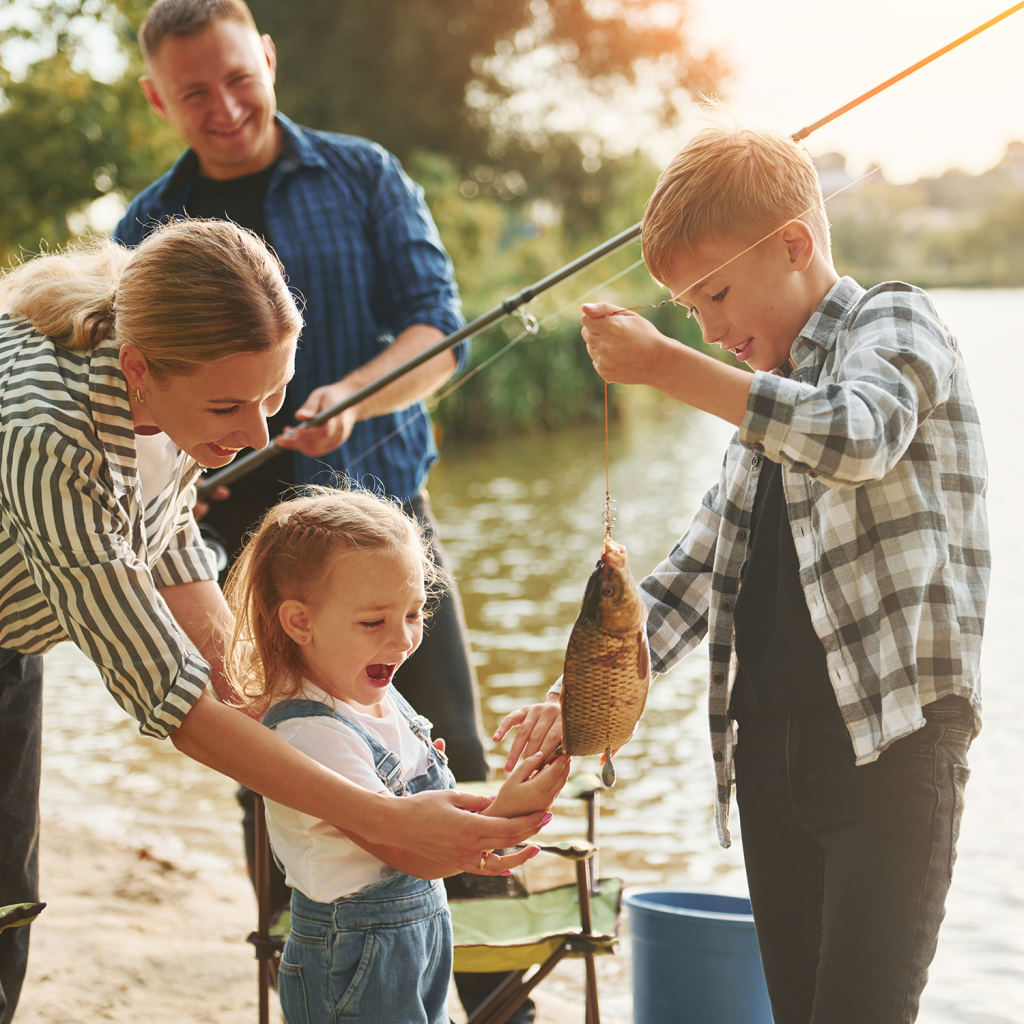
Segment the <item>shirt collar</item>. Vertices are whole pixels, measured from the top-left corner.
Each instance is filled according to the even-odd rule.
[[[282,149],[279,168],[282,173],[290,173],[304,166],[327,167],[327,162],[307,138],[301,129],[278,111],[275,115],[275,121],[282,132]],[[160,199],[165,202],[186,187],[199,174],[199,160],[194,150],[189,148],[181,155],[172,168],[160,192]]]
[[[802,330],[791,350],[791,355],[797,372],[810,364],[819,365],[823,362],[825,354],[834,347],[839,329],[851,310],[866,292],[851,277],[841,277],[825,296]]]

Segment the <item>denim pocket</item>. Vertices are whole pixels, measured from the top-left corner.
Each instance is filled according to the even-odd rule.
[[[292,963],[282,957],[279,968],[278,985],[281,1007],[288,1024],[310,1024],[310,1019],[301,964]]]
[[[333,933],[330,950],[329,1003],[336,1020],[350,1016],[354,1020],[359,1019],[361,997],[371,970],[373,956],[377,944],[374,929],[368,928]]]
[[[954,795],[954,804],[951,825],[951,835],[949,865],[949,876],[952,880],[953,869],[957,856],[956,848],[960,833],[962,816],[965,799],[965,787],[970,775],[970,769],[964,764],[952,764]]]

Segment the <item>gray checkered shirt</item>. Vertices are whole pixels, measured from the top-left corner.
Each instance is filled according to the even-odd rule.
[[[649,628],[654,670],[668,670],[710,633],[709,716],[717,785],[716,820],[721,844],[730,845],[728,821],[736,730],[727,712],[736,668],[733,615],[742,566],[749,553],[751,511],[764,456],[780,464],[803,590],[859,766],[874,761],[891,743],[925,725],[921,707],[953,693],[971,701],[980,728],[979,661],[990,569],[986,508],[987,468],[978,416],[958,346],[924,291],[903,283],[886,283],[867,291],[845,277],[831,289],[793,344],[791,376],[756,372],[743,422],[727,448],[719,483],[707,493],[689,529],[670,554],[640,585],[651,610]]]

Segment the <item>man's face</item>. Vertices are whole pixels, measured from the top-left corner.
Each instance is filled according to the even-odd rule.
[[[186,143],[198,154],[202,174],[213,179],[226,180],[257,172],[270,164],[280,152],[280,138],[274,119],[276,100],[274,91],[275,51],[269,36],[260,37],[251,26],[227,18],[215,20],[197,35],[165,37],[150,60],[150,74],[140,79],[140,85],[149,103],[162,119],[172,124]]]

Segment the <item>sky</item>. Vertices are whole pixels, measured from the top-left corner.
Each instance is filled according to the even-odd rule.
[[[732,64],[736,73],[722,96],[743,122],[794,133],[1013,5],[1013,0],[861,0],[845,3],[829,0],[689,0],[695,44],[717,48]],[[997,163],[1011,140],[1024,140],[1024,13],[1023,9],[810,136],[806,142],[814,155],[836,150],[846,155],[851,172],[861,174],[874,162],[880,163],[889,181],[908,181],[956,167],[975,174]]]

